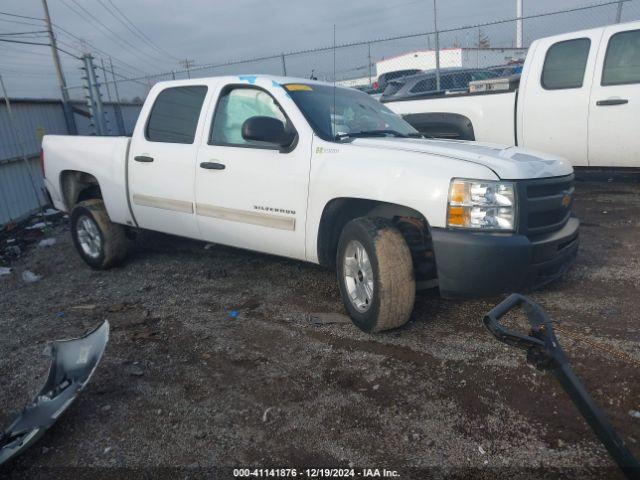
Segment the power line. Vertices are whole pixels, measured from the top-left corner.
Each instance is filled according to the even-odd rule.
[[[90,42],[70,32],[62,27],[58,24],[52,22],[53,26],[62,33],[75,40],[85,44],[89,47],[98,52],[108,57],[111,56],[116,61],[123,65],[125,65],[129,68],[125,69],[120,67],[121,70],[126,70],[131,69],[142,73],[148,76],[148,73],[143,70],[128,63],[100,49]]]
[[[49,33],[45,30],[40,30],[38,31],[18,32],[0,33],[0,36],[19,35],[33,34],[40,33]]]
[[[104,4],[102,0],[97,0],[104,8],[130,31],[158,52],[175,60],[180,60],[171,54],[152,40],[139,28],[117,7],[112,0],[107,0],[111,6],[115,9],[125,22],[124,22],[119,18]]]
[[[83,14],[69,5],[66,0],[60,0],[64,5],[86,21],[88,16],[89,17],[88,21],[100,27],[103,32],[107,32],[112,35],[111,39],[118,42],[121,46],[125,44],[125,48],[129,48],[134,49],[130,52],[136,56],[141,60],[152,66],[153,68],[157,68],[157,64],[156,66],[143,55],[137,53],[138,47],[134,45],[103,23],[103,22],[75,0],[69,0],[81,10],[85,13]],[[164,62],[164,60],[160,60],[149,56],[149,57],[160,63]]]
[[[107,56],[113,57],[115,61],[128,66],[135,70],[146,74],[147,72],[131,65],[123,61],[96,47],[90,43],[73,34],[62,27],[53,22],[52,21],[52,25],[65,34],[79,41],[82,41],[95,50]],[[0,15],[10,16],[11,17],[35,20],[39,21],[44,22],[44,19],[36,17],[21,15],[8,12],[0,11]],[[0,21],[11,23],[17,23],[21,24],[37,26],[41,26],[41,24],[23,22],[12,20],[0,19]],[[122,67],[119,68],[123,69]]]
[[[43,46],[47,46],[51,47],[52,45],[49,43],[41,43],[31,42],[19,40],[4,39],[0,38],[0,42],[5,42],[23,44],[36,45]],[[54,47],[58,50],[77,59],[81,58],[65,50],[58,47]]]
[[[44,19],[36,17],[27,16],[0,11],[0,14],[4,15],[9,16],[20,18],[30,19],[44,21]]]
[[[0,21],[8,23],[26,25],[39,27],[43,26],[41,24],[37,24],[32,22],[27,22],[15,20],[4,19],[0,18]]]

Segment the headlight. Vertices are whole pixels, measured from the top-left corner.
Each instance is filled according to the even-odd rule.
[[[514,187],[513,183],[492,181],[476,180],[453,179],[450,184],[447,219],[447,227],[486,230],[494,230],[511,231],[515,230],[516,209]]]

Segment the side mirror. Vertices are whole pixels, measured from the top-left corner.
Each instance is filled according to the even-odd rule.
[[[284,123],[277,119],[265,116],[255,116],[249,118],[243,123],[241,132],[242,136],[245,140],[271,143],[283,147],[289,146],[293,141],[293,133],[287,132]]]

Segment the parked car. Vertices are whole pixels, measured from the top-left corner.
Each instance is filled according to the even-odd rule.
[[[580,222],[571,216],[573,170],[568,162],[555,156],[531,153],[521,149],[424,139],[412,126],[366,93],[313,81],[279,77],[246,75],[161,82],[153,86],[142,108],[132,137],[85,137],[46,135],[43,141],[43,164],[46,187],[56,207],[70,213],[71,239],[84,262],[99,270],[118,264],[128,255],[131,235],[142,228],[301,260],[336,268],[342,300],[354,323],[364,331],[378,331],[403,325],[411,316],[416,288],[438,287],[445,297],[488,295],[537,287],[561,276],[576,255]]]
[[[440,89],[438,89],[436,71],[434,70],[389,81],[381,97],[381,101],[407,100],[427,97],[440,94],[447,94],[464,91],[468,88],[470,82],[502,77],[520,73],[523,67],[518,64],[514,64],[480,69],[476,68],[445,68],[440,70]]]
[[[493,91],[451,96],[437,95],[416,100],[410,99],[383,98],[389,108],[398,113],[421,132],[437,136],[521,146],[558,155],[570,160],[574,166],[603,167],[640,167],[640,137],[637,126],[640,115],[640,22],[630,22],[553,36],[534,41],[528,51],[520,81],[505,91]]]
[[[387,72],[379,75],[377,81],[373,82],[372,88],[374,89],[374,93],[383,93],[388,84],[388,82],[408,76],[414,75],[423,71],[419,69],[404,69],[395,71]]]

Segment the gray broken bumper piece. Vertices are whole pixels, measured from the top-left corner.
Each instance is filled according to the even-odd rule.
[[[19,454],[37,441],[69,406],[88,383],[96,368],[104,352],[109,336],[109,322],[105,322],[82,338],[54,341],[49,347],[51,362],[46,383],[30,404],[25,407],[21,413],[4,432],[0,431],[0,465]]]

